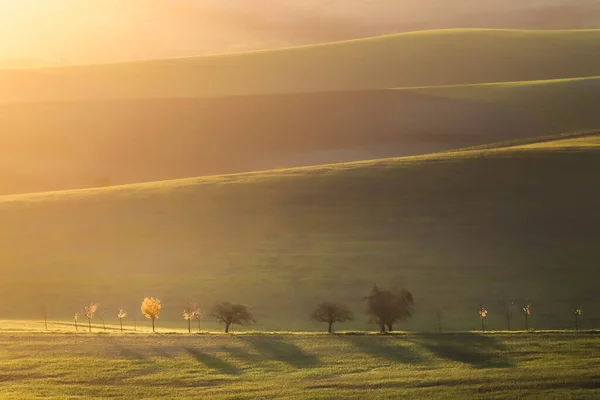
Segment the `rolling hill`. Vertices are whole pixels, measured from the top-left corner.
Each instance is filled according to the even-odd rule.
[[[117,0],[53,0],[45,3],[35,0],[0,1],[0,66],[29,66],[74,64],[185,56],[240,50],[251,50],[357,38],[393,33],[431,29],[456,28],[578,29],[598,28],[600,21],[600,2],[596,0],[507,0],[500,2],[474,2],[470,0],[455,0],[449,8],[444,0],[343,0],[316,1],[258,0],[250,3],[245,0],[129,0],[125,2]]]
[[[173,59],[49,68],[0,70],[0,103],[124,99],[211,97],[372,89],[424,86],[431,86],[575,78],[600,75],[600,57],[597,50],[600,39],[600,30],[558,31],[535,31],[467,29],[417,32],[327,44],[296,47],[286,49]]]
[[[428,153],[531,136],[546,135],[600,128],[600,78],[578,79],[397,89],[359,90],[352,91],[202,98],[111,100],[87,102],[56,102],[0,105],[0,194],[5,194],[88,187],[101,183],[123,184],[204,175]]]
[[[572,306],[585,306],[586,327],[598,326],[600,302],[596,286],[600,258],[599,205],[600,135],[589,133],[539,141],[526,140],[479,150],[467,150],[422,156],[151,183],[108,188],[0,197],[0,318],[37,318],[45,305],[52,319],[67,319],[86,302],[96,301],[110,314],[117,306],[136,310],[142,296],[159,296],[165,305],[160,324],[176,324],[187,299],[194,296],[205,311],[218,301],[237,301],[252,305],[259,323],[257,329],[304,330],[313,328],[307,314],[317,302],[328,299],[349,304],[359,317],[348,329],[362,329],[368,327],[361,315],[361,298],[372,283],[405,285],[415,293],[417,314],[401,328],[434,330],[434,310],[443,309],[446,329],[476,329],[479,300],[490,309],[489,328],[498,329],[505,327],[499,303],[506,298],[522,303],[528,296],[534,310],[533,325],[537,328],[571,327]]]

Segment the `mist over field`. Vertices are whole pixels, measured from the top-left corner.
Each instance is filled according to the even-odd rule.
[[[405,0],[288,1],[278,0],[218,0],[47,0],[2,0],[0,7],[0,67],[75,64],[184,56],[261,49],[372,36],[407,31],[449,28],[491,28],[568,29],[597,27],[600,19],[600,2],[596,0],[535,0],[477,1],[465,0],[453,1],[451,6],[444,0],[409,1]]]

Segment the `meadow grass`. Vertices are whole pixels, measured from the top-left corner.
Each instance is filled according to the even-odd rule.
[[[412,398],[485,399],[540,398],[597,398],[600,394],[597,365],[600,347],[596,333],[518,333],[484,334],[473,333],[372,335],[356,334],[325,335],[303,334],[182,335],[117,334],[1,333],[0,338],[0,397],[15,399],[54,398],[162,398],[269,399],[282,398],[305,399],[371,399],[408,397]]]
[[[207,315],[214,304],[228,300],[250,305],[256,317],[258,330],[323,330],[323,326],[311,322],[308,317],[316,303],[327,300],[348,304],[358,317],[343,329],[373,329],[362,314],[362,299],[372,283],[405,286],[415,294],[416,314],[399,329],[436,330],[435,310],[444,310],[444,330],[477,329],[479,301],[490,310],[489,329],[505,329],[501,301],[514,298],[519,306],[530,301],[533,311],[531,326],[537,329],[574,329],[573,307],[584,306],[583,329],[600,326],[600,300],[595,284],[600,254],[597,246],[599,225],[597,172],[600,168],[597,136],[589,134],[553,145],[547,141],[535,147],[504,147],[411,157],[179,180],[99,189],[0,197],[1,230],[0,277],[0,314],[5,318],[40,318],[45,305],[50,320],[68,320],[86,304],[97,301],[114,325],[118,308],[126,308],[132,317],[145,296],[158,296],[165,304],[158,327],[185,327],[181,312],[191,296]],[[524,328],[524,318],[516,311],[512,328]],[[222,329],[205,318],[207,330]]]

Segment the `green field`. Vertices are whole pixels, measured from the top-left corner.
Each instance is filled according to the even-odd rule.
[[[0,334],[0,397],[9,399],[66,398],[136,398],[159,399],[190,398],[243,399],[370,399],[393,398],[487,399],[538,398],[553,399],[571,398],[591,399],[600,397],[598,371],[600,344],[597,335],[592,333],[486,334],[463,333],[459,334],[359,335],[275,335],[263,334],[223,336],[219,335],[161,335],[39,334]]]
[[[512,139],[600,128],[600,78],[576,79],[404,89],[393,89],[234,97],[206,99],[120,100],[94,102],[17,104],[0,106],[0,167],[0,194],[91,187],[101,177],[115,184],[130,183],[204,175],[428,153]]]
[[[523,304],[528,296],[534,310],[531,326],[537,329],[574,328],[572,308],[584,306],[583,328],[594,328],[600,324],[600,300],[596,285],[600,256],[598,224],[600,152],[598,135],[592,133],[547,139],[536,144],[529,140],[498,148],[233,175],[217,176],[99,189],[0,197],[0,272],[0,317],[40,319],[45,305],[51,320],[67,320],[89,302],[98,302],[110,318],[119,306],[135,312],[144,296],[157,296],[165,302],[159,327],[182,326],[181,311],[190,296],[206,311],[220,301],[240,302],[251,306],[259,323],[253,330],[323,330],[307,319],[312,308],[321,301],[332,300],[348,304],[358,317],[344,329],[373,329],[362,314],[362,298],[374,281],[381,285],[401,284],[413,291],[416,301],[416,316],[398,329],[430,331],[435,329],[435,310],[443,309],[445,330],[477,330],[479,301],[490,309],[489,329],[505,329],[500,303],[505,297]],[[516,315],[513,328],[523,328],[523,319]]]
[[[369,399],[392,398],[501,399],[528,398],[600,398],[600,290],[600,30],[556,31],[457,29],[418,32],[274,50],[196,57],[34,69],[0,69],[0,395],[1,399],[68,398]],[[364,312],[364,299],[374,283],[386,289],[407,288],[414,296],[414,315],[393,325],[399,332],[379,334]],[[229,336],[211,316],[211,309],[222,301],[247,305],[256,320],[252,326],[234,325]],[[327,326],[311,320],[311,312],[322,302],[338,302],[353,312],[355,319],[335,326],[336,335],[323,334]],[[144,297],[160,298],[163,307],[155,326],[139,312]],[[189,334],[186,319],[192,303],[202,311]],[[84,306],[100,304],[92,322],[85,319]],[[128,311],[121,327],[116,310]]]

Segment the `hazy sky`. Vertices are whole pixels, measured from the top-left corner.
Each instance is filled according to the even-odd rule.
[[[0,0],[0,61],[8,59],[63,61],[67,63],[198,54],[208,52],[285,45],[290,35],[286,35],[286,27],[292,31],[303,24],[305,29],[298,30],[298,35],[311,32],[311,21],[319,21],[323,27],[330,24],[333,30],[348,30],[365,25],[414,23],[420,21],[435,21],[484,12],[497,13],[510,11],[515,13],[524,8],[561,3],[574,3],[592,2],[597,0],[459,0],[335,0]],[[309,34],[304,41],[312,40]]]

